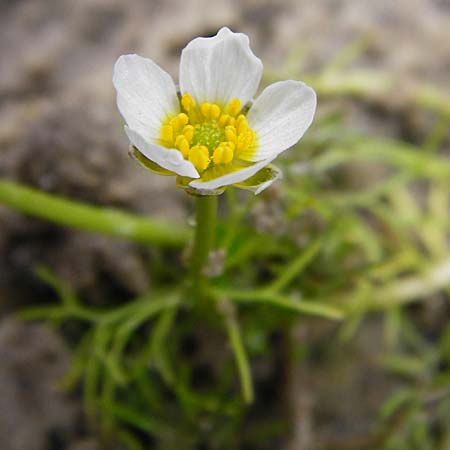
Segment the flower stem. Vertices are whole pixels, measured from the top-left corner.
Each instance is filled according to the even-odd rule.
[[[195,283],[203,277],[203,270],[208,260],[209,254],[214,245],[216,230],[217,206],[218,203],[217,196],[198,196],[196,199],[196,226],[190,270]]]
[[[190,239],[190,233],[187,228],[165,221],[136,215],[111,208],[98,207],[68,199],[57,195],[47,193],[10,181],[0,179],[0,205],[5,205],[23,213],[65,226],[118,237],[147,244],[171,247],[181,247]]]
[[[233,351],[237,367],[241,382],[242,395],[245,403],[249,404],[253,402],[254,398],[254,391],[250,365],[244,345],[243,340],[236,315],[235,309],[233,304],[223,299],[220,305],[220,309],[223,314],[228,335],[232,351]]]

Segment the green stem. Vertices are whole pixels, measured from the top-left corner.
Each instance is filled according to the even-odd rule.
[[[192,277],[197,281],[202,278],[204,268],[208,261],[209,254],[214,244],[216,232],[217,207],[218,203],[217,196],[198,196],[196,199],[197,208],[196,213],[196,227],[190,268]]]
[[[224,299],[219,306],[223,314],[230,343],[235,358],[236,364],[241,382],[242,395],[245,403],[249,404],[253,402],[254,396],[254,391],[250,366],[249,361],[244,346],[238,322],[236,316],[234,305]]]
[[[322,236],[314,241],[302,252],[287,265],[283,270],[280,276],[271,283],[266,289],[273,292],[280,292],[293,280],[297,277],[308,264],[318,253],[323,243]]]
[[[27,187],[11,181],[0,180],[0,203],[29,215],[68,227],[110,235],[144,243],[172,247],[182,247],[188,240],[191,234],[187,228],[158,220],[138,216],[110,208],[95,207]]]
[[[295,312],[322,317],[334,320],[341,320],[346,316],[344,311],[336,307],[315,301],[297,301],[287,296],[275,293],[271,291],[261,290],[248,291],[244,290],[223,289],[221,290],[217,289],[210,292],[215,296],[221,298],[225,297],[237,303],[256,304],[267,304]]]

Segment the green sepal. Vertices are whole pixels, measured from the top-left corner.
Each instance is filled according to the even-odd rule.
[[[129,153],[130,157],[138,162],[142,167],[155,173],[159,175],[168,176],[175,176],[175,173],[163,168],[154,162],[147,158],[134,146],[130,146]]]
[[[251,190],[255,195],[260,193],[272,184],[277,179],[281,178],[282,174],[281,170],[275,166],[270,164],[259,171],[251,177],[238,183],[235,183],[234,186],[243,189]]]

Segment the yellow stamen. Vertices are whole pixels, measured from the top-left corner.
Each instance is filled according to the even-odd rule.
[[[204,117],[207,118],[209,117],[210,112],[211,108],[211,104],[207,102],[203,102],[200,106],[200,110]]]
[[[163,125],[161,129],[161,140],[168,144],[168,145],[172,145],[173,141],[173,127],[170,125]]]
[[[180,113],[177,115],[172,119],[171,118],[170,124],[173,128],[175,132],[180,131],[185,125],[189,123],[189,117],[184,113]]]
[[[177,116],[172,119],[171,118],[170,124],[175,132],[179,130],[180,129],[182,125],[181,126],[180,120],[178,116]]]
[[[188,157],[189,153],[189,143],[185,136],[183,135],[178,135],[175,141],[175,147],[180,150],[184,158]]]
[[[218,119],[220,115],[221,111],[220,107],[216,104],[211,104],[210,111],[210,117],[213,119]]]
[[[232,142],[236,142],[236,130],[234,126],[229,126],[225,127],[225,136],[227,140]]]
[[[226,109],[227,109],[227,113],[231,115],[232,116],[236,116],[240,110],[241,108],[241,103],[239,99],[237,98],[235,98],[231,100]]]
[[[213,159],[214,164],[227,164],[232,161],[234,154],[233,148],[227,143],[221,143],[214,151],[212,159]]]
[[[248,127],[248,123],[246,117],[242,114],[237,117],[235,125],[239,133],[239,127],[244,127],[245,125],[246,129]]]
[[[254,135],[252,131],[253,130],[247,130],[246,132],[239,135],[237,139],[237,149],[239,150],[243,150],[249,147],[253,143],[254,139]]]
[[[185,93],[181,98],[181,104],[184,109],[188,112],[192,110],[195,106],[196,105],[195,101],[192,96],[188,93]]]
[[[195,131],[194,127],[191,125],[186,125],[183,129],[183,134],[186,138],[189,143],[191,142],[194,135],[194,131]]]
[[[224,143],[227,144],[229,148],[231,148],[233,151],[234,152],[236,146],[234,142],[231,142],[229,141]]]
[[[207,147],[202,145],[195,145],[189,149],[189,153],[188,158],[189,160],[199,172],[203,172],[208,166],[210,162],[209,152]]]
[[[179,121],[182,125],[183,126],[187,125],[189,122],[189,117],[184,113],[179,113],[177,117],[179,118]]]
[[[248,128],[248,127],[247,123],[243,122],[241,122],[237,128],[238,134],[245,134],[247,132]]]
[[[220,127],[225,127],[227,125],[230,118],[231,117],[227,114],[222,114],[218,120],[218,123]]]
[[[236,144],[237,150],[242,150],[246,145],[246,135],[244,134],[240,134],[237,139],[237,143]]]

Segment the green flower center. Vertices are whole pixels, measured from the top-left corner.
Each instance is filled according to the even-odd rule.
[[[203,123],[194,125],[194,132],[192,140],[192,146],[198,145],[202,145],[207,147],[209,151],[210,155],[212,155],[214,151],[222,141],[224,141],[225,136],[224,129],[220,127],[216,122],[207,122]]]

